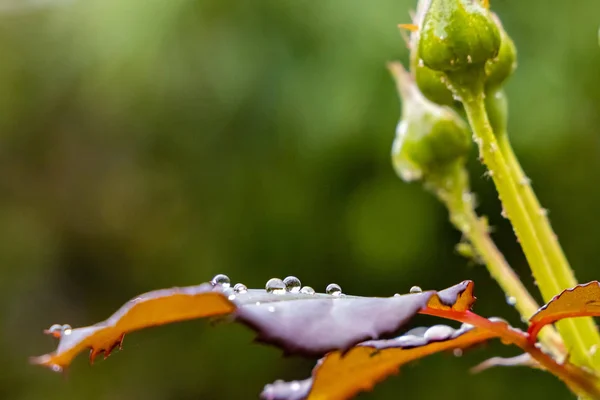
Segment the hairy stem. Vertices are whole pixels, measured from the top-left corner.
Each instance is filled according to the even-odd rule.
[[[538,238],[551,265],[560,267],[553,267],[554,272],[561,275],[557,277],[563,288],[569,288],[577,285],[577,281],[550,223],[545,210],[541,206],[531,186],[530,181],[524,172],[513,150],[506,132],[496,132],[499,148],[505,159],[513,180],[517,183],[517,188],[529,215],[535,227]],[[597,325],[591,317],[574,319],[577,330],[581,333],[585,348],[589,350],[600,342],[600,336]],[[596,369],[600,369],[600,354],[592,354],[592,364]]]
[[[474,70],[468,85],[463,81],[454,81],[452,75],[448,76],[450,83],[462,100],[470,124],[474,134],[474,139],[478,145],[481,158],[487,167],[497,189],[506,214],[512,225],[545,301],[551,300],[554,296],[572,285],[568,282],[563,281],[565,271],[557,271],[565,266],[551,264],[546,255],[537,232],[535,223],[530,216],[519,191],[518,185],[513,179],[511,171],[497,141],[489,122],[485,107],[482,79],[476,79],[476,74],[483,74],[483,70]],[[560,333],[574,362],[581,364],[591,365],[591,358],[585,337],[593,337],[589,325],[582,325],[572,320],[566,320],[557,324]]]
[[[456,228],[461,231],[471,244],[479,257],[487,267],[491,275],[498,283],[507,297],[515,299],[515,307],[520,314],[523,321],[527,321],[539,308],[539,306],[522,283],[517,275],[507,262],[490,237],[486,223],[478,217],[474,209],[473,196],[470,192],[467,172],[462,165],[453,165],[443,178],[437,179],[433,178],[428,186],[446,206],[449,212],[451,221]],[[564,345],[560,336],[552,326],[540,332],[539,341],[557,357],[564,357]]]

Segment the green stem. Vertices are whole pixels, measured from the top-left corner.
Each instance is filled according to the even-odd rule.
[[[553,270],[558,274],[558,280],[564,288],[574,287],[578,283],[565,255],[552,228],[546,212],[541,206],[531,186],[530,181],[525,174],[513,150],[506,132],[499,132],[497,136],[499,147],[509,167],[513,180],[518,183],[517,188],[535,227],[538,237],[550,263],[554,266]],[[588,317],[571,320],[582,337],[587,353],[595,345],[600,344],[600,336],[597,326],[592,318]],[[591,354],[592,364],[596,370],[600,369],[600,354]]]
[[[503,154],[499,149],[499,145],[489,122],[484,103],[484,94],[482,84],[483,79],[477,79],[475,75],[484,71],[474,71],[470,78],[470,85],[464,81],[454,80],[449,76],[450,82],[461,98],[481,156],[497,189],[507,216],[511,222],[516,235],[522,247],[544,299],[548,301],[563,290],[571,286],[567,283],[560,280],[567,274],[563,271],[557,271],[564,266],[551,264],[544,251],[534,224],[521,197],[517,183],[513,180],[510,169]],[[590,331],[579,331],[584,326],[578,326],[573,320],[569,319],[557,324],[568,350],[572,352],[572,360],[577,363],[591,365],[590,348],[586,343],[585,336],[592,337]]]
[[[498,249],[489,235],[486,223],[479,218],[474,210],[473,197],[470,192],[467,172],[461,164],[457,163],[438,179],[430,178],[427,186],[446,206],[450,215],[450,219],[454,226],[464,234],[488,269],[492,277],[496,280],[507,296],[515,300],[515,307],[520,314],[523,321],[527,321],[539,308],[539,306],[522,283],[517,275],[507,262],[502,254]],[[539,341],[557,357],[564,357],[564,345],[560,336],[553,327],[548,327],[539,334]]]

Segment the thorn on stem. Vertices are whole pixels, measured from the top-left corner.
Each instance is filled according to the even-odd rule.
[[[410,23],[412,24],[400,24],[397,26],[401,29],[406,30],[412,32],[416,32],[420,29],[419,28],[417,25]]]

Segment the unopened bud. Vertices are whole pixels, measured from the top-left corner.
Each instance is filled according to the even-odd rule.
[[[459,73],[471,71],[473,67],[483,66],[487,61],[496,57],[500,49],[501,39],[499,30],[489,11],[477,0],[431,0],[431,4],[425,14],[419,40],[419,48],[420,56],[426,66],[436,71]]]
[[[501,87],[508,78],[512,75],[516,68],[517,64],[517,51],[514,43],[502,25],[501,21],[496,14],[492,14],[492,17],[497,26],[501,36],[501,44],[499,52],[495,58],[488,60],[485,66],[486,78],[486,90],[494,90]]]
[[[413,79],[400,63],[390,63],[389,68],[395,80],[402,103],[402,117],[398,125],[392,151],[392,156],[394,167],[399,176],[406,181],[424,179],[433,174],[442,174],[452,165],[456,163],[464,163],[471,147],[470,133],[467,125],[453,110],[448,107],[438,105],[425,98],[418,89]]]
[[[424,64],[420,56],[419,47],[419,40],[425,14],[430,4],[430,0],[419,0],[412,24],[418,28],[410,34],[410,70],[421,93],[428,99],[435,103],[442,105],[454,106],[456,102],[453,97],[452,93],[448,87],[443,72],[433,70]]]

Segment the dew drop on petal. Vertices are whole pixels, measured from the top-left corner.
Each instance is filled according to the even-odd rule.
[[[409,292],[412,293],[421,293],[422,291],[421,287],[417,286],[412,286],[414,287],[411,287]]]
[[[62,372],[63,368],[60,366],[56,364],[52,364],[50,367],[52,371],[57,372]]]
[[[214,276],[211,282],[213,286],[217,285],[221,285],[224,288],[228,288],[230,285],[230,280],[228,276],[223,274],[216,274],[218,275]]]
[[[300,291],[301,287],[301,282],[297,277],[293,276],[287,276],[283,281],[286,287],[286,291],[293,293],[297,293]]]
[[[332,283],[326,287],[326,293],[333,296],[341,296],[342,292],[341,288],[338,284]]]
[[[233,288],[234,292],[238,294],[243,294],[247,292],[247,286],[242,283],[236,283]]]
[[[291,384],[290,388],[292,391],[296,391],[300,390],[300,386],[301,386],[299,382],[295,381]]]
[[[399,297],[402,296],[398,293],[395,293],[394,296],[395,297]]]
[[[285,294],[286,292],[286,286],[282,280],[277,278],[271,278],[266,284],[265,288],[268,293],[279,294]]]
[[[304,286],[300,291],[300,293],[312,295],[315,294],[315,290],[312,287],[308,286]]]

